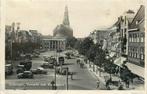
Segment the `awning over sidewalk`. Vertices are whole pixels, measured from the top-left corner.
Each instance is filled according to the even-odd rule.
[[[144,78],[145,76],[145,68],[139,66],[128,62],[127,61],[126,65],[131,71],[132,72],[135,74],[136,74],[141,77]]]
[[[139,66],[128,62],[125,64],[129,69],[130,71],[131,69],[131,72],[143,78],[145,77],[145,68]],[[114,64],[115,64],[121,67],[123,63],[123,61],[126,61],[126,58],[122,57],[117,58],[114,62]]]
[[[124,60],[125,62],[126,58],[124,57],[121,57],[117,58],[115,61],[114,59],[114,64],[115,64],[121,67],[123,63]]]

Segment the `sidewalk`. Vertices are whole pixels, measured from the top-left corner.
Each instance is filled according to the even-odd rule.
[[[105,79],[109,79],[110,78],[110,74],[109,74],[105,72],[101,72],[101,76],[100,76],[99,72],[100,73],[98,70],[96,73],[96,67],[95,69],[96,65],[95,67],[94,65],[95,71],[93,71],[93,66],[92,64],[90,68],[89,65],[90,64],[85,64],[90,73],[98,78],[103,85],[105,86],[106,83]],[[136,84],[136,82],[132,84],[130,83],[129,89],[128,87],[127,89],[125,85],[123,82],[124,90],[132,90],[137,89],[141,90],[139,89],[143,90],[143,83],[142,85],[140,84]],[[113,81],[120,81],[121,80],[118,76],[112,75],[111,74],[112,80]],[[118,86],[114,85],[110,85],[112,91],[113,90],[117,90],[118,88]],[[106,90],[106,87],[105,88]]]
[[[85,64],[87,68],[90,71],[91,74],[97,77],[97,79],[99,79],[99,81],[102,83],[100,84],[100,89],[103,89],[106,90],[106,86],[105,85],[106,85],[106,82],[105,79],[109,79],[110,75],[107,73],[106,72],[101,72],[101,74],[99,74],[100,72],[99,71],[96,72],[96,71],[93,71],[93,65],[91,67],[89,67],[89,64]],[[118,87],[117,87],[113,85],[113,86],[111,85],[111,88],[113,90],[113,89],[117,89]],[[112,77],[114,79],[114,77]],[[100,75],[102,75],[100,76]],[[116,79],[116,78],[115,79]]]

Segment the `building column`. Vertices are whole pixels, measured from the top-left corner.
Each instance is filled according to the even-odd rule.
[[[59,49],[59,42],[61,41],[57,41],[57,49]]]
[[[48,41],[48,48],[50,51],[50,41]]]
[[[53,39],[52,41],[52,44],[51,47],[53,51]]]
[[[60,40],[58,44],[58,49],[60,49]]]
[[[56,51],[57,49],[57,41],[56,39],[55,45]]]

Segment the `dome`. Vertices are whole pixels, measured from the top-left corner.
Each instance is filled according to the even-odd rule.
[[[54,37],[73,37],[73,30],[68,26],[61,24],[60,25],[56,25],[58,26],[54,29],[53,33]]]

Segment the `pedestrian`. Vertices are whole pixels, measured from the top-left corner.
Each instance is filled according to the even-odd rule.
[[[82,63],[80,61],[79,65],[80,63],[80,68],[82,68]]]
[[[73,80],[73,72],[71,72],[71,80]]]
[[[100,84],[99,78],[97,81],[97,88],[99,88]]]
[[[24,90],[26,90],[27,84],[25,82],[24,86]]]
[[[81,63],[81,67],[84,68],[84,63]]]
[[[119,85],[118,90],[124,90],[123,85],[121,83],[120,86]]]
[[[80,59],[77,59],[77,64],[79,64],[80,63]]]
[[[107,79],[106,84],[106,89],[109,85],[109,81]]]
[[[129,80],[126,80],[126,87],[129,88],[129,84],[130,84]]]
[[[108,84],[107,90],[111,90],[110,86]]]

